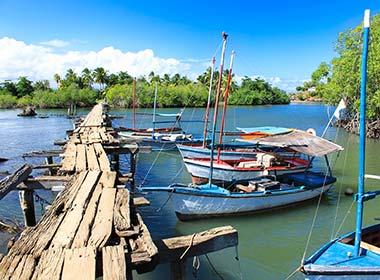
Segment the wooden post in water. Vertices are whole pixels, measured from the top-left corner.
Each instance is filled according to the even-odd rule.
[[[49,165],[54,164],[53,159],[53,157],[51,156],[47,156],[45,160],[46,164]],[[56,170],[55,172],[54,168],[49,168],[49,174],[52,175],[56,175]]]
[[[135,151],[130,153],[130,172],[132,176],[131,177],[130,186],[131,184],[131,190],[133,194],[135,191],[135,181],[136,163],[137,159],[138,149]]]
[[[36,221],[34,203],[33,190],[28,189],[26,190],[19,191],[19,195],[20,205],[23,213],[24,219],[24,223],[26,227],[31,227],[36,225]]]

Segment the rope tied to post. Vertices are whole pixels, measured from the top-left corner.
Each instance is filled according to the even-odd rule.
[[[195,237],[197,233],[194,233],[191,237],[190,243],[189,245],[184,252],[180,257],[180,260],[182,260],[185,256],[189,250],[190,250],[193,245],[193,242]]]

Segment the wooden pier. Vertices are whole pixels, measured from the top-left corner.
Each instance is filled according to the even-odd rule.
[[[171,263],[171,279],[185,279],[185,266],[187,258],[204,254],[232,246],[237,246],[237,231],[228,226],[186,236],[153,241],[147,227],[136,208],[150,203],[145,199],[134,197],[134,176],[137,154],[142,148],[136,143],[122,143],[118,137],[107,114],[107,106],[99,103],[72,132],[61,150],[36,154],[47,157],[46,165],[38,165],[35,169],[45,168],[51,172],[49,176],[30,177],[31,167],[27,165],[21,168],[13,175],[0,182],[0,199],[10,191],[19,190],[20,204],[24,215],[26,228],[4,257],[0,257],[0,279],[94,279],[101,276],[105,279],[132,279],[132,270],[142,273],[153,270],[159,263]],[[34,188],[58,188],[62,190],[37,224],[34,210]],[[119,153],[128,153],[131,157],[130,174],[121,174],[119,170]],[[52,158],[59,156],[63,159],[60,163],[54,163]],[[129,183],[131,192],[125,187],[125,183]]]

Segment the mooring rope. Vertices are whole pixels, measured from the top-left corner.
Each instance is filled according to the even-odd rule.
[[[207,254],[205,254],[205,256],[210,266],[213,270],[216,275],[222,280],[224,280],[223,276],[219,273],[211,261]]]
[[[195,234],[192,234],[189,246],[187,248],[180,257],[180,261],[181,260],[185,257],[187,253],[193,245],[193,242],[195,237],[197,233],[193,233]]]

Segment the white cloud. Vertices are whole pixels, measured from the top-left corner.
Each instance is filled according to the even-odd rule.
[[[55,48],[62,48],[67,46],[70,45],[70,42],[65,41],[57,39],[55,39],[51,40],[42,42],[39,43],[42,45]]]
[[[267,77],[260,75],[253,75],[249,77],[253,79],[259,78],[264,80],[271,84],[271,85],[279,88],[286,91],[287,92],[294,92],[297,86],[301,85],[307,80],[303,79],[295,79],[283,78],[276,76],[271,77]],[[235,78],[237,80],[238,84],[241,84],[241,82],[244,77],[242,76],[236,75]]]
[[[103,67],[112,73],[120,71],[127,71],[132,75],[137,76],[146,75],[153,71],[158,74],[189,73],[191,65],[174,58],[163,58],[157,57],[151,49],[142,50],[137,52],[124,52],[111,46],[102,49],[98,51],[74,51],[58,52],[51,48],[45,46],[30,44],[12,38],[4,37],[0,39],[0,80],[15,79],[21,76],[27,76],[30,80],[48,79],[53,82],[53,76],[56,72],[63,76],[67,69],[72,68],[75,72],[80,73],[85,66],[91,69],[98,67]]]

